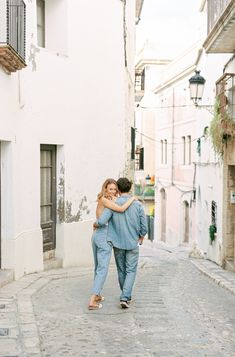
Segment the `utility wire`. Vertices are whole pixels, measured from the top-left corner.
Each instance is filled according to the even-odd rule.
[[[157,140],[141,132],[140,132],[136,129],[135,128],[136,133],[137,133],[152,141],[159,143],[163,142],[161,140]],[[204,138],[202,137],[207,138],[205,137],[207,136],[203,135],[197,138],[192,139],[191,142],[197,141],[199,139]],[[182,141],[180,142],[176,142],[172,143],[168,142],[166,143],[170,145],[180,144],[183,145],[181,144],[185,144]]]

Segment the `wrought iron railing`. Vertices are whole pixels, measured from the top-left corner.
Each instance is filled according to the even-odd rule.
[[[26,8],[25,4],[23,0],[7,0],[7,44],[11,46],[22,59],[25,60],[25,40],[26,20]]]
[[[225,73],[216,83],[216,92],[217,98],[219,101],[219,109],[221,114],[222,114],[227,112],[232,119],[235,120],[235,74],[231,73]]]
[[[232,0],[207,0],[207,4],[208,8],[207,12],[208,20],[208,33],[210,32],[228,5],[230,3],[234,1]]]

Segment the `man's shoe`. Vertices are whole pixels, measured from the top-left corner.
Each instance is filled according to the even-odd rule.
[[[130,307],[127,301],[125,301],[121,300],[120,303],[121,308],[124,309],[129,308]]]

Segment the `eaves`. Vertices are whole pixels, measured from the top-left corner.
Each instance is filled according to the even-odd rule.
[[[135,68],[137,70],[142,70],[145,66],[150,65],[166,65],[170,63],[172,61],[165,59],[157,59],[159,60],[153,59],[142,59],[140,60],[136,63]]]
[[[144,1],[145,0],[136,0],[136,19],[138,19],[139,21],[141,13]]]
[[[200,58],[203,51],[202,47],[200,50],[199,48],[198,54],[194,63],[189,65],[185,68],[179,73],[169,78],[164,82],[160,83],[153,91],[154,94],[157,94],[162,91],[170,87],[177,82],[191,74],[196,68],[198,64]]]

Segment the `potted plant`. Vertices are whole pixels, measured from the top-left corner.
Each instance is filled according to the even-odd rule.
[[[216,228],[215,224],[211,224],[209,227],[210,245],[211,244],[212,244],[216,237],[217,228]]]

